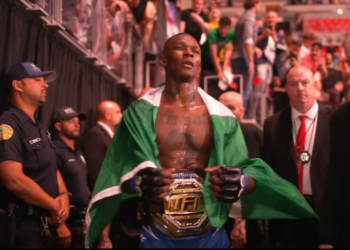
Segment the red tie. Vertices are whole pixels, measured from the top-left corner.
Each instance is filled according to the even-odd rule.
[[[301,120],[301,124],[297,135],[295,147],[295,152],[297,156],[300,152],[305,150],[305,146],[306,132],[305,120],[306,116],[299,116],[300,120]],[[299,159],[297,159],[298,161],[298,186],[299,190],[303,195],[303,165]],[[298,147],[299,144],[299,149]]]

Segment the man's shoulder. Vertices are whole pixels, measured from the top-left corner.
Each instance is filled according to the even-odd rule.
[[[332,116],[332,120],[341,121],[350,121],[350,102],[347,102],[342,105],[336,110],[334,111]],[[347,125],[349,125],[348,123]]]
[[[265,123],[264,121],[265,126],[269,126],[276,125],[283,119],[291,119],[291,107],[289,107],[285,109],[280,111],[273,115],[267,118],[266,117]]]
[[[100,125],[96,124],[96,125],[91,128],[92,129],[87,130],[83,137],[94,136],[94,135],[98,135],[102,133],[102,129],[103,129]]]
[[[20,129],[22,126],[19,124],[21,123],[17,116],[12,112],[9,110],[8,110],[4,112],[3,113],[0,117],[0,126],[2,127],[9,126],[13,129]]]
[[[235,117],[229,109],[224,105],[202,90],[201,88],[198,88],[198,92],[200,93],[202,98],[205,103],[209,113],[211,114],[209,115],[218,115],[222,117],[227,116],[231,117]]]
[[[257,127],[257,126],[251,123],[242,123],[241,126],[242,132],[245,136],[246,134],[249,135],[262,135],[262,130]]]

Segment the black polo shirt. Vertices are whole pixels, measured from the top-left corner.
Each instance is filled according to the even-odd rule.
[[[38,122],[34,122],[26,113],[11,104],[9,110],[4,112],[0,118],[0,162],[8,160],[15,161],[21,163],[23,168],[23,173],[34,181],[49,195],[55,199],[58,195],[57,167],[54,147],[48,132],[44,130]],[[3,207],[16,198],[8,191],[2,183],[0,183],[0,204]]]
[[[61,174],[66,185],[68,191],[72,193],[72,196],[70,204],[75,206],[80,209],[87,208],[89,201],[87,190],[87,177],[88,173],[87,168],[84,157],[80,150],[74,150],[67,146],[65,142],[60,139],[55,139],[54,143],[57,156],[57,166]]]

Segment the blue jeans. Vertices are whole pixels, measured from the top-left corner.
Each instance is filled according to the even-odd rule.
[[[162,249],[171,248],[198,248],[196,249],[205,248],[211,248],[230,249],[230,243],[225,230],[223,227],[216,228],[212,227],[209,232],[202,235],[185,237],[178,239],[172,239],[167,236],[158,230],[151,226],[143,226],[141,230],[140,239],[140,244],[139,248],[145,249],[156,248],[164,248]]]
[[[231,60],[231,65],[233,73],[234,75],[239,74],[243,76],[243,104],[247,112],[245,112],[244,117],[246,119],[248,118],[247,114],[249,113],[249,109],[248,104],[249,100],[253,87],[253,75],[248,74],[248,60],[245,58],[237,58]]]

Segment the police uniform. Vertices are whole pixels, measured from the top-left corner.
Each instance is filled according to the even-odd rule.
[[[44,130],[38,122],[34,122],[26,113],[11,104],[9,110],[4,112],[0,119],[0,162],[8,160],[15,161],[21,163],[23,167],[22,172],[34,181],[49,195],[53,198],[58,197],[57,167],[54,147],[48,132]],[[9,244],[18,247],[39,248],[52,246],[52,238],[41,236],[43,229],[42,220],[45,220],[45,216],[49,216],[50,212],[41,208],[29,205],[20,200],[13,195],[0,182],[0,208],[4,211],[9,211],[9,204],[16,204],[13,210],[13,214],[17,219],[17,224],[14,229],[15,233],[14,242],[10,243],[3,242],[2,248]],[[5,239],[1,234],[0,237],[4,240],[10,240],[9,238]],[[54,230],[50,226],[52,233]]]
[[[33,121],[24,111],[13,105],[10,105],[9,110],[5,111],[0,117],[0,162],[9,161],[14,161],[21,164],[23,174],[31,179],[39,185],[44,192],[53,198],[57,197],[59,193],[57,175],[57,167],[54,146],[51,140],[50,134],[44,130],[38,121]],[[54,240],[53,238],[54,228],[48,224],[47,217],[50,216],[50,212],[42,208],[28,204],[18,198],[7,189],[4,184],[0,182],[0,248],[4,247],[27,248],[45,248],[52,247]],[[55,80],[56,76],[55,72],[51,71],[42,72],[37,66],[30,62],[22,62],[11,66],[6,73],[3,83],[5,86],[6,90],[11,90],[13,81],[18,81],[24,78],[44,77],[45,82],[50,82]]]
[[[57,137],[54,142],[57,158],[57,166],[62,176],[68,191],[72,194],[70,201],[71,208],[69,217],[65,223],[70,231],[72,240],[69,248],[85,248],[84,241],[86,232],[85,225],[85,213],[89,202],[89,198],[87,190],[87,180],[88,172],[84,156],[80,150],[74,150],[67,145],[64,141]],[[86,115],[82,113],[77,113],[71,108],[61,108],[53,113],[52,123],[57,121],[68,120],[74,117],[78,117],[80,121],[85,120],[86,119]]]

